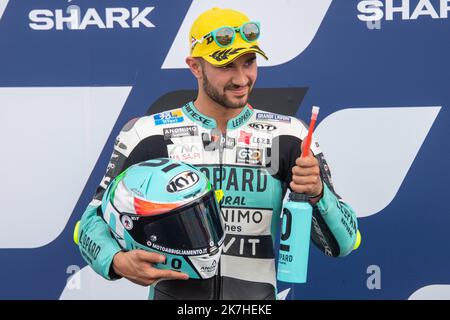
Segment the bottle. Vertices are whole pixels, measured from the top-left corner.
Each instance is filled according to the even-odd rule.
[[[291,192],[288,200],[283,207],[282,224],[280,243],[280,249],[279,253],[277,279],[280,281],[292,283],[305,283],[307,278],[307,272],[309,255],[310,239],[312,216],[312,207],[309,202],[308,195]]]
[[[287,201],[283,208],[282,223],[277,279],[280,281],[294,283],[305,283],[307,278],[307,273],[309,254],[310,239],[312,216],[312,207],[309,202],[309,197],[305,194],[291,192]],[[313,105],[312,110],[311,119],[307,135],[304,142],[301,157],[307,157],[310,151],[310,147],[312,139],[312,135],[319,111],[319,107]]]

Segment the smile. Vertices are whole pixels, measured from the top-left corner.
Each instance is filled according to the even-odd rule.
[[[248,90],[248,88],[246,87],[239,87],[241,88],[233,89],[227,89],[234,94],[240,96],[238,95],[243,95],[247,94]]]

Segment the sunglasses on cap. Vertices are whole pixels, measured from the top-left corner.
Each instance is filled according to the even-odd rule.
[[[238,27],[234,27],[224,26],[218,28],[212,31],[200,39],[193,39],[192,45],[191,49],[193,49],[197,43],[202,43],[204,39],[212,38],[219,47],[227,47],[231,45],[234,41],[236,36],[236,32],[239,32],[242,38],[246,41],[250,43],[255,41],[259,38],[260,34],[260,22],[245,22],[242,26]]]

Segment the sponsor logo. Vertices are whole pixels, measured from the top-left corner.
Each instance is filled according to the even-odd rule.
[[[222,146],[223,146],[228,149],[233,149],[235,147],[236,143],[236,142],[235,138],[233,138],[226,136],[227,137],[221,136],[221,140]]]
[[[96,259],[98,255],[101,250],[101,246],[100,246],[95,242],[82,230],[80,236],[80,240],[79,245],[88,256],[93,259],[96,260]]]
[[[248,257],[261,258],[274,258],[273,244],[272,240],[271,235],[255,236],[238,235],[226,234],[223,249],[223,254],[227,255]]]
[[[187,144],[177,145],[171,144],[173,145],[168,145],[168,153],[170,158],[173,159],[181,161],[186,161],[201,160],[202,156],[201,150],[201,146],[196,144]]]
[[[225,222],[232,223],[245,223],[250,224],[248,223],[260,224],[263,219],[263,215],[261,211],[260,210],[240,209],[235,210],[233,209],[224,209],[226,210],[222,210],[222,215]]]
[[[199,177],[195,172],[191,171],[187,171],[180,173],[170,180],[166,187],[166,190],[170,193],[174,193],[182,191],[189,188],[193,186],[199,181]]]
[[[236,153],[236,162],[238,163],[242,163],[256,165],[262,165],[263,161],[263,150],[261,149],[245,147],[238,147]]]
[[[269,214],[263,214],[262,210],[256,210],[252,209],[240,208],[239,209],[222,207],[222,215],[224,223],[225,231],[231,233],[242,233],[240,232],[248,233],[257,230],[267,232],[269,227],[268,221],[269,221],[268,217],[271,217],[271,210]],[[263,226],[259,227],[260,224],[264,224]]]
[[[194,249],[190,250],[180,249],[168,248],[158,244],[147,241],[147,245],[152,248],[166,253],[178,255],[188,255],[190,256],[207,254],[209,249],[205,248],[199,249]]]
[[[246,109],[241,115],[236,118],[232,120],[231,119],[231,124],[232,128],[236,128],[242,125],[243,124],[251,117],[252,113],[250,109],[248,108],[246,108]]]
[[[210,136],[209,133],[202,133],[202,136],[203,146],[206,151],[213,151],[220,148],[220,147],[229,149],[233,149],[236,144],[236,140],[237,139],[226,136],[220,135],[222,134],[216,135],[214,135]]]
[[[72,5],[67,8],[54,10],[46,9],[38,9],[30,11],[28,16],[30,21],[29,26],[32,30],[46,31],[54,29],[59,30],[84,30],[89,28],[106,29],[114,29],[121,28],[123,29],[144,27],[149,29],[156,26],[148,20],[148,15],[152,12],[155,7],[146,7],[142,9],[135,7],[129,9],[121,7],[113,8],[105,8],[100,12],[93,8],[89,8],[84,12],[77,5]]]
[[[251,141],[250,140],[252,136],[252,133],[249,133],[245,131],[240,130],[239,135],[238,141],[239,143],[243,143],[249,145]]]
[[[265,192],[268,185],[268,178],[267,171],[262,168],[253,168],[247,167],[243,168],[233,167],[227,167],[223,168],[215,167],[201,167],[200,171],[206,175],[208,179],[213,185],[215,189],[220,189],[220,185],[225,190],[229,191],[246,192]]]
[[[174,110],[176,111],[169,112],[165,112],[152,116],[154,117],[155,125],[159,125],[177,123],[183,122],[183,116],[181,110]]]
[[[278,121],[291,123],[291,118],[288,116],[280,115],[272,113],[264,112],[266,113],[257,113],[256,118],[258,120],[263,120]]]
[[[225,231],[229,234],[257,235],[270,234],[272,222],[273,212],[272,208],[268,209],[258,208],[234,207],[236,205],[226,206],[222,203],[221,209],[222,218],[224,225]]]
[[[261,133],[257,134],[249,133],[245,131],[240,131],[238,141],[238,143],[248,145],[252,144],[257,145],[262,145],[271,146],[272,142],[272,135],[268,134]]]
[[[196,126],[182,126],[184,127],[165,128],[163,131],[164,139],[167,140],[174,138],[177,138],[187,136],[197,136],[198,134],[198,127]]]
[[[368,1],[359,1],[357,8],[360,13],[357,17],[360,20],[365,22],[374,21],[379,21],[383,19],[387,21],[391,21],[395,19],[404,20],[415,20],[422,16],[434,19],[447,19],[450,8],[450,2],[446,0],[435,1],[435,7],[430,0],[421,0],[383,1],[372,0]],[[438,1],[440,5],[436,5]]]
[[[217,262],[214,260],[210,266],[202,266],[200,270],[202,272],[206,272],[208,273],[215,272],[215,271],[217,267]]]
[[[189,105],[187,105],[186,104],[185,109],[190,116],[194,119],[201,122],[205,125],[207,126],[211,126],[213,123],[212,119],[210,119],[199,114]]]
[[[253,129],[263,131],[272,131],[277,129],[277,127],[273,125],[264,123],[250,123],[249,126],[250,127]]]
[[[131,230],[133,227],[133,223],[132,219],[128,216],[127,215],[123,215],[121,218],[122,225],[126,228],[124,229]]]
[[[260,145],[271,146],[272,144],[272,136],[267,134],[265,135],[256,135],[256,134],[252,136],[251,141],[252,144]]]
[[[224,196],[222,199],[221,204],[224,205],[240,206],[244,206],[246,205],[246,201],[245,196],[234,196],[236,197],[230,196]]]

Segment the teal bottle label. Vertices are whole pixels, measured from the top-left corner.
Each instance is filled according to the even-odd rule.
[[[280,242],[280,248],[278,262],[278,267],[277,280],[292,283],[305,283],[307,279],[307,273],[309,254],[312,213],[312,208],[310,204],[306,202],[289,201],[285,205],[283,209],[281,237]]]

